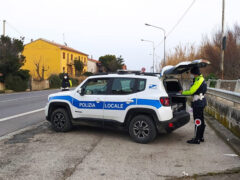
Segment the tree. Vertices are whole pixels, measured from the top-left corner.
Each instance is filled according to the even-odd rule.
[[[2,75],[2,82],[3,82],[8,74],[12,74],[17,72],[23,65],[25,61],[25,57],[20,53],[22,52],[24,48],[23,44],[24,38],[18,39],[11,39],[10,37],[2,35],[0,39],[0,72]]]
[[[119,69],[122,69],[124,64],[124,58],[123,60],[122,56],[117,57],[114,55],[104,55],[106,56],[101,56],[99,59],[99,60],[106,70],[108,72],[115,72]]]
[[[227,41],[226,46],[224,58],[224,79],[239,79],[240,77],[240,43],[239,45],[238,41],[240,38],[240,26],[236,24],[233,29],[228,29],[226,32]],[[219,78],[221,78],[221,71],[220,67],[221,63],[221,32],[219,31],[215,32],[211,38],[206,37],[202,40],[202,44],[200,48],[200,52],[201,58],[207,59],[211,62],[211,66],[206,67],[206,72],[210,73],[214,73]]]
[[[185,46],[179,45],[175,48],[173,53],[170,52],[167,56],[166,61],[166,65],[175,65],[182,61],[190,61],[196,59],[206,59],[210,61],[211,65],[201,69],[202,73],[207,76],[211,74],[215,75],[217,78],[221,78],[221,71],[220,67],[221,63],[221,40],[222,38],[221,31],[216,31],[211,37],[203,36],[201,43],[201,45],[197,48],[192,45],[190,46]],[[224,58],[224,79],[240,79],[240,70],[239,72],[240,66],[240,25],[235,25],[233,29],[228,29],[226,32],[226,36],[227,40]],[[158,67],[162,67],[161,63]]]
[[[47,69],[43,63],[42,66],[40,66],[41,60],[37,61],[39,62],[34,62],[34,63],[36,67],[37,77],[38,75],[37,79],[41,81],[42,80],[44,80],[44,76],[45,72],[46,71],[50,68],[49,67],[48,65]]]
[[[173,52],[170,51],[166,56],[166,64],[164,65],[175,65],[183,61],[190,61],[196,59],[200,58],[199,57],[198,53],[197,53],[196,49],[193,44],[188,44],[184,46],[181,44],[180,44],[175,47]],[[161,67],[163,66],[163,62],[162,61],[160,65]]]
[[[24,48],[23,42],[25,38],[15,39],[11,39],[10,37],[6,36],[1,36],[0,39],[0,75],[1,73],[0,81],[5,83],[5,86],[10,89],[16,90],[17,91],[21,91],[27,88],[27,80],[28,82],[30,76],[28,70],[24,70],[20,69],[24,64],[25,60],[25,57],[21,54]]]
[[[74,74],[79,75],[82,73],[84,66],[83,62],[79,60],[75,59],[74,61],[74,65],[76,73]]]

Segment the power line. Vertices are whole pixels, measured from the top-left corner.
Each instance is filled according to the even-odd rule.
[[[184,12],[182,16],[181,16],[177,22],[169,32],[167,33],[166,38],[173,32],[183,19],[192,7],[196,1],[197,0],[193,0],[192,2]],[[155,46],[157,47],[162,44],[164,40],[163,40],[158,44]]]
[[[183,14],[180,18],[175,25],[174,27],[173,25],[173,27],[167,34],[168,37],[176,28],[180,23],[191,8],[196,1],[197,0],[193,0],[193,1]]]
[[[30,38],[29,38],[24,35],[22,34],[24,33],[22,33],[16,28],[7,21],[6,20],[6,24],[16,32],[21,36],[25,38],[26,39],[30,40]]]

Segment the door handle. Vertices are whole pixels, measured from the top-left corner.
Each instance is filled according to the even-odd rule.
[[[96,99],[96,103],[99,103],[103,100],[100,99]]]
[[[131,100],[127,100],[126,103],[129,104],[135,101]]]

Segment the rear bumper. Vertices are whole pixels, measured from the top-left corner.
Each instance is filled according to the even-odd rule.
[[[165,121],[160,121],[157,125],[158,132],[170,132],[185,125],[186,124],[190,121],[190,114],[188,112],[184,111],[180,112],[174,113],[173,118],[171,120]]]

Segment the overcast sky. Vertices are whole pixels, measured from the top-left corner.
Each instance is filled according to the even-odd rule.
[[[44,38],[59,43],[63,44],[63,33],[65,38],[65,42],[71,47],[88,54],[96,59],[106,54],[122,55],[128,68],[136,70],[146,67],[149,72],[152,65],[152,47],[151,43],[139,41],[143,39],[154,41],[156,45],[163,41],[163,31],[143,25],[147,23],[164,28],[168,33],[176,23],[193,1],[194,0],[20,0],[0,0],[0,15],[1,27],[3,18],[7,21],[6,28],[6,35],[18,38],[21,36],[26,36],[25,43],[28,43],[32,39]],[[170,35],[166,38],[166,51],[168,52],[180,43],[182,44],[191,43],[198,45],[201,39],[204,34],[210,35],[217,30],[221,28],[221,22],[222,0],[196,0],[194,4],[180,23]],[[240,24],[240,0],[226,0],[225,15],[225,27],[232,27],[236,23]],[[156,48],[156,61],[160,62],[163,57],[163,43]],[[2,35],[2,28],[0,28],[0,32]]]

